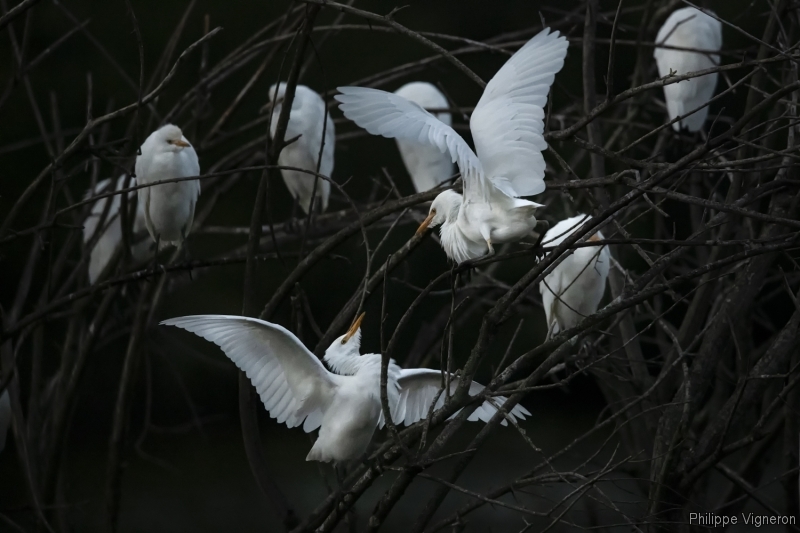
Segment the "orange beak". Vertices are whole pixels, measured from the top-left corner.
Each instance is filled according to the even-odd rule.
[[[351,326],[345,335],[343,339],[343,344],[350,340],[351,337],[358,331],[365,316],[363,311],[356,319]]]
[[[173,145],[185,148],[191,146],[188,142],[181,140],[183,139],[179,139],[177,140],[173,140],[172,143]]]
[[[431,210],[429,214],[426,218],[421,224],[414,234],[419,235],[423,233],[427,230],[436,214],[436,210]]]

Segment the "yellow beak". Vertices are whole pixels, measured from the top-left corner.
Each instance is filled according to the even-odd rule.
[[[343,339],[343,343],[347,342],[359,329],[363,320],[365,316],[365,314],[363,311],[356,319],[351,326],[345,335]]]
[[[177,140],[173,140],[172,143],[173,145],[185,148],[192,146],[187,142],[180,139],[179,139]]]
[[[419,235],[425,232],[428,228],[436,214],[436,210],[431,210],[429,214],[426,218],[421,224],[414,234]]]

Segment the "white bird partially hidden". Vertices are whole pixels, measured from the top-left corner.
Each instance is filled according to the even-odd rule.
[[[588,246],[575,249],[545,277],[539,286],[548,328],[547,339],[576,325],[585,317],[595,313],[604,294],[610,265],[610,253],[607,246]],[[545,249],[556,247],[592,218],[582,214],[561,221],[546,232],[542,242]],[[588,237],[588,242],[596,242],[604,239],[600,231]]]
[[[0,397],[0,452],[2,452],[5,446],[7,434],[11,424],[12,416],[10,398],[8,388],[5,389]]]
[[[285,136],[286,141],[300,136],[297,140],[282,149],[278,159],[278,165],[300,168],[330,177],[334,167],[335,127],[323,99],[314,90],[302,85],[297,85]],[[314,198],[315,210],[323,211],[327,209],[331,187],[330,182],[308,173],[299,171],[282,169],[281,172],[287,188],[307,215],[311,210],[312,194]],[[282,82],[269,88],[269,97],[275,101],[269,135],[274,136],[281,110],[286,84]]]
[[[450,178],[453,174],[453,162],[449,154],[441,150],[436,146],[426,142],[398,138],[396,142],[402,159],[417,192],[423,192],[431,189]],[[424,82],[410,82],[395,90],[395,94],[417,104],[426,110],[435,109],[445,109],[449,107],[447,99],[437,87],[430,83]],[[451,126],[451,113],[442,110],[433,115],[446,126]]]
[[[417,232],[423,231],[430,225],[442,225],[440,233],[442,245],[448,257],[458,263],[494,252],[493,244],[517,241],[529,236],[536,223],[535,209],[543,206],[519,197],[539,194],[544,191],[545,162],[541,152],[548,147],[544,139],[544,109],[555,75],[563,67],[568,41],[548,28],[536,35],[511,57],[487,85],[471,117],[470,126],[477,154],[469,146],[454,130],[418,105],[398,95],[374,89],[355,87],[339,87],[341,94],[335,96],[345,116],[372,134],[430,144],[449,154],[458,165],[463,179],[463,196],[453,191],[442,192],[432,203],[428,216]]]
[[[360,354],[362,314],[344,335],[336,339],[326,351],[324,360],[332,371],[328,370],[292,333],[279,325],[243,316],[207,315],[188,316],[166,320],[160,324],[180,327],[218,345],[223,351],[252,382],[271,417],[291,428],[301,425],[307,433],[319,428],[319,436],[305,460],[342,462],[358,458],[364,454],[376,428],[382,425],[380,390],[381,355],[377,354]],[[409,425],[427,417],[429,408],[442,383],[442,375],[439,371],[426,369],[402,370],[391,360],[388,369],[387,391],[393,422]],[[491,401],[486,401],[469,416],[468,420],[488,422],[497,410],[493,402],[500,406],[505,402],[505,397],[497,396]],[[513,420],[523,419],[531,413],[518,404],[508,414]],[[485,387],[473,381],[469,394],[477,394]],[[450,389],[454,391],[458,381],[454,378]],[[444,392],[436,406],[444,405]]]
[[[119,214],[121,201],[121,195],[115,195],[109,198],[101,198],[94,203],[90,213],[84,222],[83,233],[83,240],[86,245],[95,235],[99,230],[99,237],[91,250],[88,271],[90,284],[94,284],[106,267],[110,260],[122,243],[121,219]],[[132,258],[137,263],[146,260],[149,249],[149,243],[145,241],[134,242],[131,248]],[[133,219],[133,237],[145,231],[145,218],[141,203],[137,202],[137,207]],[[87,192],[86,197],[112,192],[111,187],[111,179],[106,179],[97,183],[94,189]],[[118,177],[114,191],[118,191],[124,189],[126,175]],[[133,206],[134,192],[128,193],[129,206]],[[129,187],[137,186],[135,178],[131,178]],[[112,201],[104,217],[108,200]]]
[[[183,242],[192,229],[195,207],[202,188],[198,179],[172,182],[144,188],[138,190],[138,200],[144,212],[146,226],[153,240],[160,243],[177,245]],[[201,174],[197,153],[176,125],[168,124],[150,134],[140,148],[141,154],[136,158],[135,169],[138,184],[144,185],[162,180],[194,176]]]
[[[654,54],[660,78],[671,74],[682,75],[718,66],[720,59],[718,52],[722,45],[722,23],[694,7],[686,7],[677,10],[672,13],[658,32]],[[691,112],[706,104],[713,96],[717,82],[718,74],[712,73],[664,86],[666,105],[671,120]],[[706,106],[696,112],[671,124],[675,132],[685,128],[692,132],[699,131],[705,122],[710,109]],[[679,50],[657,47],[662,45],[708,51],[704,52]]]

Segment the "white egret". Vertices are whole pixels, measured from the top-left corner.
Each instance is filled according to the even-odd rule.
[[[396,142],[402,159],[417,192],[430,190],[451,177],[453,173],[453,163],[449,155],[430,143],[397,138]],[[410,82],[395,90],[395,94],[417,104],[427,110],[432,109],[444,109],[449,107],[447,99],[435,85],[425,82]],[[446,126],[451,126],[451,116],[449,112],[440,111],[433,115]]]
[[[582,319],[595,312],[604,294],[610,265],[610,253],[607,246],[590,246],[575,249],[543,279],[539,287],[543,302],[548,328],[548,338],[579,323]],[[542,241],[544,246],[549,247],[558,246],[575,231],[592,218],[582,214],[561,221],[547,231]],[[595,242],[604,238],[599,231],[589,237],[588,241]]]
[[[0,452],[4,449],[8,431],[11,424],[12,416],[10,398],[8,388],[0,396]]]
[[[432,203],[428,216],[417,231],[422,232],[430,225],[443,225],[440,231],[442,245],[447,255],[458,263],[494,252],[493,244],[517,241],[528,236],[536,224],[535,209],[541,205],[518,197],[535,195],[544,191],[545,162],[541,152],[547,148],[543,135],[544,108],[555,75],[563,66],[568,44],[566,39],[548,28],[536,35],[511,57],[487,85],[471,117],[470,126],[477,155],[455,131],[415,103],[395,94],[363,87],[339,87],[340,94],[335,96],[345,116],[372,134],[430,144],[449,154],[458,165],[463,179],[463,195],[450,191],[443,192]]]
[[[719,64],[719,52],[722,44],[722,24],[707,14],[693,7],[686,7],[674,11],[668,18],[657,34],[654,56],[657,63],[660,78],[672,74],[681,75],[710,68]],[[664,86],[666,105],[671,120],[691,112],[707,103],[713,96],[717,82],[717,72]],[[708,105],[696,112],[671,124],[676,132],[686,127],[691,132],[700,131],[708,115]],[[660,45],[708,51],[706,52],[688,51],[657,47]]]
[[[144,212],[146,226],[153,240],[157,242],[177,245],[185,240],[192,228],[195,208],[201,187],[199,180],[185,180],[138,189],[138,200]],[[162,180],[200,175],[200,167],[196,152],[177,126],[168,124],[150,134],[140,148],[141,154],[136,158],[135,168],[138,184],[143,185]]]
[[[297,85],[285,137],[286,141],[301,136],[283,149],[279,156],[278,165],[300,168],[330,177],[334,166],[335,128],[324,101],[314,90],[302,85]],[[327,208],[330,194],[330,182],[304,172],[282,169],[283,180],[292,195],[306,214],[310,212],[312,204],[312,193],[316,196],[315,204],[317,209],[324,212]],[[270,130],[270,135],[274,136],[281,110],[281,104],[285,91],[286,83],[280,83],[274,86],[269,89],[270,99],[275,98],[275,102]]]
[[[218,345],[223,351],[251,380],[271,417],[291,428],[301,425],[306,433],[319,428],[319,436],[305,460],[344,462],[359,457],[365,452],[375,430],[382,422],[380,395],[381,356],[377,354],[360,354],[362,314],[344,335],[336,339],[326,351],[324,359],[333,372],[328,370],[292,333],[279,325],[243,316],[207,315],[188,316],[166,320],[160,324],[180,327]],[[388,370],[387,390],[393,422],[412,424],[426,417],[431,403],[441,385],[441,373],[435,370],[419,369],[402,370],[391,360]],[[495,405],[487,400],[470,415],[469,420],[489,421],[496,411]],[[518,404],[508,414],[513,419],[523,419],[531,414]],[[484,387],[474,381],[469,391],[472,396],[479,393]],[[505,398],[498,396],[493,399],[498,406],[504,404]],[[443,405],[444,393],[437,404]],[[455,391],[456,379],[451,386]]]
[[[119,214],[121,199],[119,194],[112,197],[99,199],[94,204],[89,215],[84,222],[83,235],[84,243],[88,243],[99,229],[100,235],[91,251],[88,270],[90,284],[94,284],[122,242],[121,220]],[[134,243],[131,250],[133,259],[138,263],[146,259],[149,247],[147,241]],[[145,219],[141,204],[137,202],[137,207],[133,220],[133,232],[134,236],[145,230]],[[94,195],[111,192],[111,179],[106,179],[97,183],[93,191],[87,191],[87,197]],[[120,190],[124,188],[126,176],[124,175],[117,179],[115,190]],[[128,193],[129,201],[128,205],[133,207],[134,192]],[[105,216],[103,216],[109,198],[112,202]],[[130,181],[130,187],[136,186],[136,181],[133,177]],[[97,228],[102,220],[103,228]]]

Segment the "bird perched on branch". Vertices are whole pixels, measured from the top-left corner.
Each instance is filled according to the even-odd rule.
[[[595,313],[604,294],[610,265],[610,252],[606,246],[590,246],[575,249],[544,278],[539,287],[545,312],[548,329],[547,339],[576,325],[585,317]],[[580,214],[574,217],[562,220],[546,232],[542,242],[545,249],[556,247],[592,218],[587,215]],[[604,239],[599,231],[589,237],[588,242],[595,242]]]
[[[660,77],[675,75],[682,75],[718,66],[720,58],[718,53],[722,44],[722,25],[720,21],[693,7],[686,7],[677,10],[672,13],[658,32],[654,54]],[[712,73],[664,86],[665,99],[670,121],[680,117],[685,117],[671,124],[675,132],[685,128],[692,132],[699,131],[705,122],[710,108],[706,105],[713,96],[717,82],[718,73]],[[678,50],[673,48],[686,48],[694,50]]]
[[[402,159],[417,192],[427,191],[437,186],[451,177],[453,173],[453,162],[449,154],[441,150],[436,146],[426,142],[397,138],[396,142]],[[410,82],[395,90],[395,94],[417,104],[427,110],[448,108],[448,101],[439,89],[432,84],[425,82]],[[439,111],[433,115],[446,126],[451,126],[451,116],[449,112]]]
[[[12,416],[10,398],[8,388],[6,388],[0,396],[0,453],[4,449],[8,431],[11,424]]]
[[[84,244],[89,244],[96,234],[99,235],[94,245],[91,249],[88,271],[90,284],[94,284],[122,243],[122,233],[120,209],[121,195],[115,195],[109,198],[101,198],[94,203],[90,213],[84,222],[83,233]],[[134,236],[145,230],[145,219],[141,204],[137,202],[135,211],[133,215],[133,232]],[[133,244],[131,250],[134,261],[138,263],[146,259],[150,243],[141,241]],[[92,191],[87,191],[86,197],[112,192],[111,187],[111,179],[106,179],[99,182]],[[117,178],[115,191],[121,190],[125,187],[126,175]],[[134,192],[129,192],[128,197],[129,214],[133,204]],[[136,180],[131,178],[129,186],[136,187]],[[106,212],[106,205],[110,199],[111,203]]]
[[[278,159],[278,165],[301,168],[312,173],[285,169],[281,169],[283,179],[292,196],[297,200],[304,213],[308,214],[312,208],[312,198],[317,210],[323,211],[327,209],[331,187],[330,182],[313,175],[317,173],[330,177],[334,167],[335,127],[323,99],[314,90],[302,85],[297,85],[285,136],[286,141],[295,140],[283,148]],[[287,83],[273,84],[268,93],[273,107],[269,134],[274,137],[277,127]]]
[[[550,86],[563,66],[568,44],[566,39],[548,28],[536,35],[511,57],[487,85],[471,117],[470,126],[477,154],[469,146],[453,129],[415,103],[395,94],[363,87],[339,87],[340,94],[335,96],[345,116],[374,135],[426,143],[448,153],[458,165],[463,181],[463,196],[449,189],[437,196],[418,232],[424,231],[430,226],[441,225],[441,242],[447,256],[458,263],[494,253],[493,244],[518,241],[530,235],[536,223],[535,211],[541,204],[519,198],[544,192],[545,162],[541,152],[547,147],[544,137],[544,111]]]
[[[289,331],[279,325],[243,316],[207,315],[188,316],[166,320],[160,324],[177,326],[218,345],[223,351],[251,380],[271,417],[291,428],[301,425],[306,433],[319,428],[319,436],[305,460],[344,462],[359,457],[365,452],[376,428],[383,425],[380,391],[381,354],[360,354],[362,314],[342,336],[333,341],[323,357],[331,372]],[[401,369],[391,360],[388,369],[387,392],[393,423],[409,425],[427,417],[431,404],[443,386],[443,375],[440,371],[425,369]],[[482,403],[467,419],[488,422],[506,399],[500,395]],[[518,404],[507,414],[512,420],[523,419],[531,413]],[[484,387],[473,381],[469,393],[473,396],[481,392]],[[445,394],[440,394],[436,408],[444,404]],[[455,390],[458,379],[452,378],[451,391]]]
[[[155,242],[177,245],[185,240],[192,228],[195,207],[202,188],[199,179],[172,182],[138,189],[138,200],[144,212],[146,228]],[[136,179],[141,186],[163,180],[195,176],[200,175],[200,167],[196,151],[183,135],[181,129],[174,125],[168,124],[150,134],[141,147],[135,165]]]

